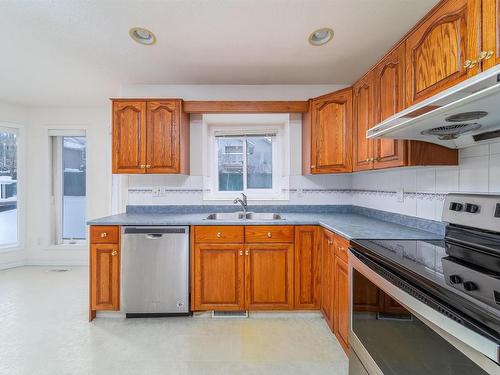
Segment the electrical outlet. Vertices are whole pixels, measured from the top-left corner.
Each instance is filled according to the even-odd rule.
[[[168,187],[162,187],[161,190],[160,195],[163,197],[167,195],[168,191]]]
[[[403,203],[404,201],[404,190],[401,188],[396,190],[396,194],[397,202],[399,203]]]
[[[152,196],[155,197],[159,197],[161,193],[161,188],[159,187],[153,187],[152,192]]]

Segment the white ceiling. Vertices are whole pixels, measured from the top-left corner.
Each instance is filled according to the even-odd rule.
[[[31,105],[99,105],[109,97],[118,95],[121,85],[140,84],[350,84],[365,71],[435,4],[436,0],[156,0],[0,0],[0,100]],[[146,27],[155,32],[159,41],[152,47],[139,45],[129,38],[128,29],[135,26]],[[336,33],[333,41],[324,47],[311,47],[306,40],[310,32],[321,27],[332,27]]]

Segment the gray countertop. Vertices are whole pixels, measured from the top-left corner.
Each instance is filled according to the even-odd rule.
[[[178,214],[134,213],[126,213],[110,216],[88,221],[88,225],[110,225],[131,226],[138,225],[142,226],[155,225],[319,225],[349,239],[441,239],[442,235],[358,214],[352,213],[283,213],[284,220],[260,220],[238,220],[234,221],[218,220],[205,220],[207,213]]]

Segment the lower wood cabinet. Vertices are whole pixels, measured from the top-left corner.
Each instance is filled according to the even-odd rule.
[[[303,310],[313,310],[319,308],[320,266],[320,248],[319,243],[321,239],[319,235],[320,231],[318,226],[295,226],[295,241],[294,252],[295,256],[294,265],[295,269],[294,274],[294,309]]]
[[[90,251],[90,285],[91,311],[102,310],[119,310],[120,305],[119,295],[120,297],[120,251],[119,244],[91,244]]]
[[[269,310],[280,309],[289,310],[293,309],[293,244],[273,244],[264,243],[256,244],[246,245],[245,251],[246,257],[245,271],[246,277],[246,308],[250,310]]]
[[[193,283],[194,291],[193,310],[244,310],[245,306],[244,295],[244,284],[245,280],[244,269],[245,258],[242,244],[197,244],[194,246],[193,269]]]
[[[338,256],[335,257],[335,274],[334,278],[335,282],[334,303],[334,325],[335,329],[334,331],[337,338],[346,352],[349,347],[348,341],[349,331],[349,291],[348,268],[348,264]]]
[[[294,305],[294,226],[260,226],[250,227],[200,226],[193,228],[192,265],[192,291],[191,295],[192,305],[192,310],[197,311],[218,310],[222,311],[243,310],[292,310]],[[228,231],[237,235],[225,236]],[[215,232],[215,236],[207,235]],[[216,242],[200,242],[208,240]],[[246,242],[242,241],[245,235]]]
[[[335,329],[334,308],[334,273],[335,259],[334,234],[327,230],[323,230],[321,244],[321,298],[320,307],[326,321],[333,333]]]

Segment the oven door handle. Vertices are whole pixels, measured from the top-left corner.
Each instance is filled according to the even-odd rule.
[[[456,346],[464,348],[464,342],[473,349],[497,363],[500,363],[500,348],[499,344],[487,338],[457,322],[455,319],[462,319],[462,317],[446,307],[434,298],[424,293],[396,275],[389,270],[370,259],[355,249],[349,248],[349,269],[352,276],[352,268],[359,272],[384,292],[388,294],[407,309],[413,314],[423,320],[428,326]],[[387,279],[390,278],[392,282]]]

